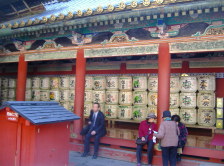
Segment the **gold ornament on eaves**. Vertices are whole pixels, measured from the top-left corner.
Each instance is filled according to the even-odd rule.
[[[56,20],[56,16],[52,14],[50,18],[50,21],[55,21]]]
[[[80,10],[77,11],[77,16],[82,16],[83,12]]]
[[[13,26],[13,28],[18,28],[19,25],[16,21]]]
[[[41,21],[37,18],[34,20],[34,24],[39,24],[40,22]]]
[[[131,7],[134,8],[138,6],[138,5],[137,1],[132,1],[131,3]]]
[[[25,22],[23,21],[21,21],[19,26],[22,27],[26,26],[25,25]]]
[[[104,12],[103,11],[103,10],[102,6],[98,6],[97,8],[97,12],[100,13]]]
[[[114,10],[114,6],[112,5],[108,5],[107,10],[111,12],[112,11]]]
[[[150,0],[143,0],[143,5],[145,6],[149,6],[150,4]]]
[[[1,29],[5,29],[6,28],[5,24],[1,24]]]
[[[48,20],[48,18],[44,16],[44,18],[43,16],[41,22],[44,23],[46,23]]]
[[[73,13],[72,12],[68,12],[67,17],[66,15],[66,19],[71,19],[73,17]]]
[[[12,24],[10,23],[8,23],[7,26],[7,28],[12,28]]]
[[[26,24],[28,26],[32,25],[33,21],[29,19]]]
[[[86,12],[87,15],[91,15],[93,13],[92,9],[88,8]]]
[[[59,20],[63,20],[65,18],[64,14],[61,13],[59,14],[57,19]]]
[[[157,4],[162,4],[164,1],[165,0],[156,0]]]
[[[126,5],[124,2],[120,2],[119,7],[119,9],[125,9]]]

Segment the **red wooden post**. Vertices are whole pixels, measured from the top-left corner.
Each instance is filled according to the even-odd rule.
[[[167,43],[160,43],[159,45],[159,49],[158,66],[158,105],[157,107],[158,125],[160,124],[162,119],[162,115],[163,111],[168,110],[169,110],[170,101],[169,103],[170,97],[170,70],[171,56],[169,52],[169,44]]]
[[[25,101],[26,86],[27,72],[27,61],[26,63],[24,54],[21,54],[19,57],[18,70],[17,77],[17,81],[16,96],[16,100],[19,101]]]
[[[86,64],[86,60],[84,57],[84,49],[79,49],[77,53],[76,64],[76,76],[75,93],[75,103],[74,112],[76,115],[81,117],[81,119],[77,121],[74,121],[74,131],[76,135],[76,137],[78,137],[80,132],[82,128],[83,123],[84,105],[84,100],[85,82]]]

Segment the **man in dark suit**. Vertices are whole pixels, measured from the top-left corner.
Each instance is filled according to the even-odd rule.
[[[100,104],[98,103],[94,103],[93,106],[93,108],[90,113],[89,119],[88,126],[87,126],[81,131],[81,135],[85,135],[84,147],[84,151],[82,155],[82,157],[84,157],[88,156],[90,149],[90,139],[93,137],[95,137],[94,144],[94,153],[92,158],[95,159],[97,158],[99,146],[100,140],[100,138],[106,135],[105,118],[104,114],[100,111]]]

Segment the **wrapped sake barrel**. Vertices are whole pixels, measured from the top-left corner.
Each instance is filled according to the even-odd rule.
[[[32,87],[32,82],[31,78],[27,78],[26,81],[26,89],[31,89]]]
[[[36,89],[32,90],[32,101],[40,101],[40,90],[39,89]]]
[[[132,106],[120,106],[122,105],[118,106],[118,118],[121,119],[125,119],[130,120],[132,117]]]
[[[84,101],[87,102],[92,102],[93,100],[93,91],[91,90],[85,90],[84,97]]]
[[[40,90],[40,100],[43,101],[49,101],[49,90]]]
[[[60,76],[59,81],[59,88],[62,89],[69,89],[70,87],[70,77],[68,76]]]
[[[88,90],[92,90],[93,88],[93,77],[89,76],[86,76],[85,79],[85,89]]]
[[[15,99],[16,97],[16,90],[14,89],[8,89],[8,99]]]
[[[59,87],[59,77],[51,77],[50,80],[50,89],[58,89]]]
[[[170,93],[178,93],[180,90],[180,82],[179,77],[171,77],[170,80]]]
[[[119,92],[120,91],[106,91],[106,103],[109,104],[118,104]]]
[[[69,100],[70,102],[74,102],[75,98],[75,91],[74,90],[70,90],[69,96]]]
[[[193,77],[189,76],[184,76],[180,78],[180,88],[181,92],[188,92],[186,93],[192,92],[196,92],[197,90],[197,78],[192,76]]]
[[[132,105],[133,98],[132,97],[132,91],[120,91],[119,96],[119,104],[122,105]]]
[[[100,111],[104,113],[105,111],[105,103],[100,103]]]
[[[40,77],[33,77],[32,80],[32,89],[39,89],[40,87]]]
[[[1,81],[2,89],[8,88],[8,83],[9,79],[5,77],[2,77]]]
[[[179,108],[172,108],[171,110],[170,108],[171,115],[179,115],[180,113],[180,112]]]
[[[179,93],[171,93],[170,96],[170,108],[177,108],[180,106],[179,97],[180,99]]]
[[[157,115],[157,107],[148,107],[148,113],[155,113],[153,114]]]
[[[69,109],[68,110],[72,112],[74,112],[74,102],[70,102],[69,107]]]
[[[9,78],[8,81],[8,88],[16,88],[16,79],[14,78]]]
[[[197,123],[197,113],[196,109],[181,109],[180,112],[181,121],[185,124],[191,124],[193,125]]]
[[[96,90],[105,90],[106,86],[106,78],[103,76],[95,76],[97,77],[93,77],[93,89]]]
[[[117,117],[118,107],[118,105],[105,105],[104,114],[107,118],[114,119],[118,118]]]
[[[145,120],[147,116],[148,110],[147,106],[143,106],[135,105],[134,104],[133,109],[132,115],[133,114],[132,116],[134,120],[139,121]]]
[[[60,102],[60,105],[66,109],[69,110],[70,108],[70,103],[67,101],[62,101],[64,102]]]
[[[60,99],[59,91],[57,90],[49,90],[49,100],[52,101],[59,101]]]
[[[148,79],[148,90],[151,92],[158,92],[158,76],[150,76]]]
[[[133,94],[133,104],[136,105],[147,105],[147,91],[134,91]]]
[[[41,77],[40,80],[40,89],[45,90],[49,90],[50,88],[50,78],[48,77]]]
[[[123,76],[119,77],[119,90],[132,90],[132,77],[130,76]]]
[[[8,89],[1,89],[1,97],[2,99],[6,99],[7,101],[8,97]]]
[[[196,93],[180,93],[180,107],[183,108],[195,108],[196,106]]]
[[[84,105],[84,116],[89,116],[90,114],[91,109],[92,111],[93,105],[91,102],[85,102]]]
[[[150,92],[148,95],[148,105],[151,107],[156,107],[157,105],[157,101],[158,95],[159,94]]]
[[[135,90],[142,91],[140,90],[144,91],[147,90],[147,76],[134,76],[133,79],[133,89]]]
[[[204,91],[215,91],[216,87],[215,76],[211,75],[212,76],[199,76],[198,79],[198,90],[203,92]]]
[[[69,101],[70,99],[70,90],[60,90],[60,99],[58,100],[63,101]]]
[[[93,102],[100,103],[104,103],[105,101],[105,91],[93,91]]]
[[[212,93],[198,93],[197,100],[197,106],[200,108],[214,108],[215,106],[215,95],[212,91]]]
[[[199,109],[198,110],[198,124],[204,126],[214,126],[216,122],[216,118],[215,111],[214,109],[201,108]]]
[[[25,96],[25,100],[27,101],[31,101],[32,99],[32,90],[30,89],[26,89]]]
[[[109,90],[118,90],[118,78],[120,77],[113,76],[111,77],[106,77],[106,89]]]
[[[69,88],[71,89],[75,89],[75,75],[74,77],[73,75],[69,77]]]

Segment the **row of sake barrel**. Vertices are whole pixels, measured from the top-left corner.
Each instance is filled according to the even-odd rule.
[[[11,77],[4,77],[0,78],[0,97],[2,104],[5,101],[9,101],[13,100],[11,101],[15,100],[16,96],[16,79]]]
[[[70,89],[74,89],[75,87],[75,76],[56,76],[58,77],[52,76],[53,77],[47,76],[39,76],[41,77],[37,77],[27,78],[26,87],[28,89],[36,89],[47,90],[52,89],[50,90],[59,89],[65,89],[63,90]]]
[[[62,101],[60,103],[61,107],[62,106],[66,109],[72,112],[74,111],[74,102]]]
[[[158,77],[156,76],[149,76],[151,77],[143,76],[119,76],[121,77],[111,76],[106,77],[102,76],[94,76],[96,77],[87,76],[86,78],[86,82],[85,86],[86,90],[106,90],[104,89],[111,90],[133,90],[131,89],[143,91],[148,89],[151,92],[157,92],[158,90]],[[183,92],[188,92],[205,91],[215,91],[215,76],[211,75],[213,76],[197,76],[199,77],[194,76],[174,77],[170,77],[170,92],[172,93],[176,93],[180,91]]]

